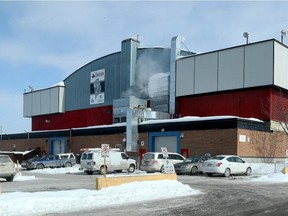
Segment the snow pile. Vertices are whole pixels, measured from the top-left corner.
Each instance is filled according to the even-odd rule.
[[[174,180],[165,180],[161,181],[155,181],[135,182],[113,187],[105,188],[98,191],[94,190],[81,189],[75,190],[70,190],[51,192],[36,192],[32,193],[22,192],[5,193],[0,196],[0,216],[27,215],[39,215],[55,213],[58,214],[82,210],[80,209],[86,210],[108,206],[115,206],[125,204],[173,198],[183,196],[189,196],[198,194],[201,192]],[[15,203],[17,203],[17,208],[15,208]]]

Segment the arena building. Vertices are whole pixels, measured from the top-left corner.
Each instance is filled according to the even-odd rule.
[[[48,88],[24,92],[24,116],[32,119],[32,131],[28,133],[3,135],[1,141],[1,150],[11,150],[13,146],[17,146],[17,150],[22,150],[40,147],[41,153],[50,154],[72,152],[79,155],[84,148],[100,147],[102,143],[109,143],[111,147],[123,148],[133,157],[139,160],[145,151],[160,151],[161,146],[166,146],[170,152],[178,152],[185,156],[209,154],[235,154],[251,160],[281,160],[285,158],[288,147],[287,137],[280,126],[286,119],[282,112],[288,105],[288,60],[288,50],[285,45],[274,39],[247,44],[199,54],[182,49],[183,37],[178,36],[171,39],[171,48],[158,47],[142,48],[138,39],[130,38],[122,41],[120,51],[99,58],[83,66],[58,84]]]

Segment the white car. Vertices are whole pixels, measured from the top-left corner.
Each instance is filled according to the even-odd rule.
[[[163,154],[162,152],[148,152],[144,154],[142,159],[140,168],[142,171],[151,172],[164,172],[164,167],[163,163],[164,159]],[[183,162],[186,158],[181,155],[177,153],[174,153],[168,152],[168,158],[166,159],[170,160],[173,164],[173,165],[177,163]]]
[[[8,155],[0,155],[0,178],[5,178],[8,182],[12,182],[16,173],[15,165],[14,163]]]
[[[218,155],[208,160],[203,163],[202,171],[208,175],[208,176],[212,176],[214,174],[222,174],[226,177],[228,177],[232,174],[240,174],[251,175],[252,171],[252,166],[251,164],[246,162],[241,158],[235,155]]]

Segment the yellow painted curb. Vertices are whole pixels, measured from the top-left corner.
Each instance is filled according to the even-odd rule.
[[[288,175],[288,167],[284,167],[282,171],[282,173]]]
[[[96,190],[99,190],[106,187],[113,186],[121,185],[121,184],[133,182],[138,181],[146,181],[165,180],[177,180],[177,175],[174,173],[170,174],[156,174],[138,175],[122,176],[100,177],[96,178]]]

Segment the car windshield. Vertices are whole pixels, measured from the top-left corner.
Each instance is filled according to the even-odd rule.
[[[186,159],[182,162],[186,162],[197,163],[199,161],[199,157],[190,157]]]
[[[147,153],[149,154],[144,154],[143,159],[147,160],[148,159],[154,159],[154,154],[151,154]]]
[[[0,163],[5,163],[10,162],[10,161],[9,157],[5,156],[1,156],[0,159]]]
[[[39,159],[36,160],[42,161],[47,160],[45,159],[49,156],[44,155],[46,156],[43,156]]]

